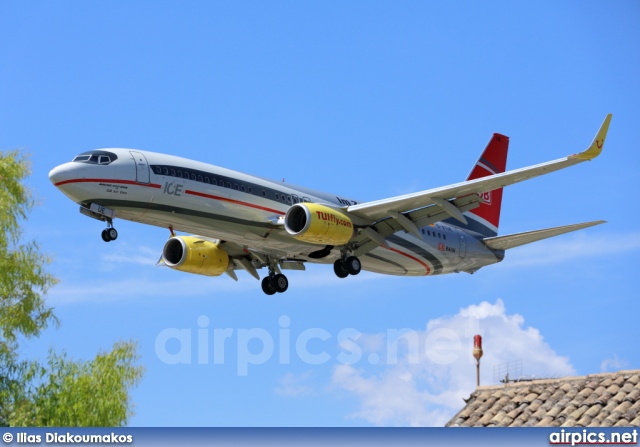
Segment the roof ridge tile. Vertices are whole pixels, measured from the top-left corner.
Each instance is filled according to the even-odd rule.
[[[640,426],[640,370],[631,370],[614,373],[601,373],[578,377],[568,377],[557,379],[547,379],[478,387],[470,395],[466,406],[448,422],[445,426],[545,426],[549,427],[566,426],[601,427],[620,426]]]

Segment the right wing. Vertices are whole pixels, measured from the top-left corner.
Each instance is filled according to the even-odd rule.
[[[447,217],[464,218],[461,214],[462,210],[456,202],[460,201],[465,202],[465,197],[490,191],[569,167],[592,159],[598,156],[602,150],[612,115],[608,114],[588,149],[583,152],[556,160],[485,177],[419,192],[376,201],[368,202],[349,206],[345,210],[351,215],[356,216],[371,224],[385,218],[393,217],[401,223],[404,228],[411,227],[410,223],[403,220],[403,213],[434,205],[441,210],[443,216]],[[477,197],[466,201],[478,202]]]

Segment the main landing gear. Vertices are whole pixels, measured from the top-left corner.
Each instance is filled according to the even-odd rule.
[[[334,262],[334,271],[336,275],[340,278],[345,278],[349,275],[356,275],[360,273],[361,269],[361,263],[359,259],[355,256],[346,256]]]
[[[272,295],[276,293],[281,293],[285,292],[288,288],[288,280],[286,276],[280,273],[276,274],[274,272],[270,272],[270,274],[263,279],[261,284],[263,292],[268,295]]]

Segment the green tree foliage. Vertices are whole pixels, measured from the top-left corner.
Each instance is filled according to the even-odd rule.
[[[128,388],[136,384],[141,377],[142,368],[133,366],[133,362],[137,359],[135,343],[116,343],[111,352],[99,354],[94,360],[87,362],[77,362],[69,360],[66,355],[50,354],[47,368],[39,368],[40,384],[26,396],[14,410],[10,420],[11,425],[24,426],[123,426],[131,415]]]
[[[123,426],[131,415],[129,389],[138,383],[143,373],[143,367],[134,365],[138,358],[134,342],[119,342],[114,345],[112,351],[98,354],[94,360],[84,362],[71,360],[65,353],[50,352],[46,366],[34,361],[20,359],[18,353],[18,339],[36,337],[51,324],[58,324],[52,308],[48,307],[43,298],[49,288],[56,283],[56,279],[45,270],[50,260],[40,253],[38,245],[34,242],[22,243],[20,225],[33,205],[33,201],[23,182],[29,171],[29,162],[16,151],[0,153],[0,425],[29,426]]]
[[[22,182],[29,172],[28,162],[19,156],[17,150],[5,154],[0,151],[0,337],[0,353],[12,354],[17,347],[16,339],[20,335],[27,337],[37,336],[51,323],[58,324],[51,309],[45,305],[43,296],[56,280],[44,270],[50,261],[40,253],[36,242],[20,243],[21,230],[20,223],[27,215],[33,204],[30,194]]]

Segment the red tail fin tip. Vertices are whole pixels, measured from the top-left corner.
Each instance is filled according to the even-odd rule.
[[[496,133],[494,133],[491,139],[467,178],[467,180],[472,180],[496,174],[505,172],[508,152],[509,137]],[[502,197],[502,188],[491,191],[487,191],[479,195],[485,200],[479,207],[467,212],[477,217],[478,224],[488,228],[489,233],[496,233],[499,225]]]

